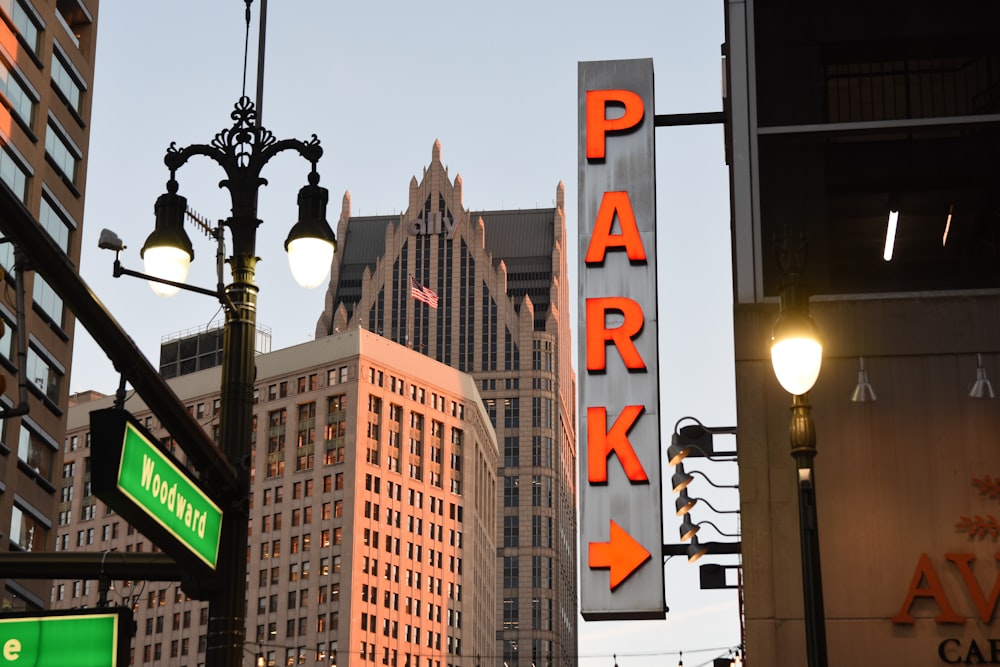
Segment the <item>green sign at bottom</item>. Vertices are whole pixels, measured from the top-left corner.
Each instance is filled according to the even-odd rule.
[[[131,614],[122,609],[106,613],[51,612],[37,615],[0,616],[0,665],[15,667],[67,667],[117,667],[128,664],[128,646],[131,628],[123,628],[125,618],[131,619]]]

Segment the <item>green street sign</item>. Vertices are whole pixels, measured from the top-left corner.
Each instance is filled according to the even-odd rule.
[[[138,431],[135,425],[127,422],[117,481],[118,488],[211,568],[216,569],[221,531],[222,510],[192,482],[188,475],[176,465]]]
[[[154,439],[124,410],[110,409],[91,412],[92,451],[93,455],[92,478],[95,494],[134,524],[158,545],[177,560],[214,573],[218,562],[223,511],[173,456],[154,443]]]
[[[0,665],[40,667],[125,667],[129,662],[129,645],[131,638],[131,613],[126,609],[110,609],[98,614],[95,610],[6,614],[0,615]]]

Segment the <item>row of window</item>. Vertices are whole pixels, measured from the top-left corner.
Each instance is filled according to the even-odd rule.
[[[328,643],[322,642],[317,644],[314,652],[304,646],[285,648],[284,666],[291,667],[297,664],[307,664],[307,660],[311,660],[310,653],[314,658],[314,662],[337,667],[337,641],[332,641]],[[273,650],[269,650],[258,656],[264,662],[258,663],[270,667],[277,667],[277,652]],[[276,635],[276,631],[266,633],[262,626],[258,626],[257,639],[258,643],[262,644],[267,641],[267,637]],[[439,663],[434,667],[441,667]]]
[[[426,576],[427,584],[427,592],[433,595],[441,596],[446,595],[447,599],[462,601],[462,584],[451,581],[447,581],[447,594],[442,586],[443,581],[441,577]],[[379,605],[378,586],[362,583],[360,590],[359,597],[361,601],[373,605]],[[385,590],[384,595],[383,606],[387,609],[398,611],[399,607],[399,594]],[[415,573],[415,582],[419,584],[420,580],[420,573]]]
[[[445,610],[446,614],[442,615],[443,606],[430,603],[423,603],[418,599],[406,597],[403,611],[409,616],[419,618],[423,617],[422,606],[426,609],[426,617],[429,621],[441,623],[443,618],[449,627],[461,628],[461,611],[449,609]],[[375,613],[362,612],[361,617],[360,630],[370,632],[377,632],[377,617]],[[387,636],[397,637],[397,623],[390,618],[383,618],[383,633]],[[398,611],[398,596],[396,596],[397,604],[386,608]],[[398,615],[392,614],[391,618],[398,618]]]
[[[535,507],[546,507],[551,508],[553,504],[553,480],[550,476],[536,475],[531,475],[531,505]],[[503,507],[516,508],[520,506],[520,476],[503,476]]]
[[[380,387],[388,386],[390,391],[401,396],[405,396],[407,383],[402,379],[390,374],[387,383],[384,371],[371,367],[368,372],[368,379],[371,384]],[[464,419],[464,404],[455,400],[448,401],[444,395],[440,395],[435,392],[430,392],[431,400],[430,404],[433,409],[443,413],[449,412],[452,417]],[[427,391],[422,387],[409,382],[409,399],[426,406]]]
[[[407,503],[423,511],[425,492],[411,488],[407,488]],[[386,479],[386,495],[390,500],[394,498],[398,502],[402,502],[402,496],[403,484]],[[381,495],[382,481],[381,476],[365,473],[365,490]],[[445,500],[427,493],[429,512],[444,517]],[[448,504],[449,519],[457,520],[460,524],[463,520],[463,506],[452,502]]]
[[[346,364],[339,367],[327,369],[327,386],[332,386],[349,382],[349,368]],[[306,376],[298,377],[296,383],[298,395],[319,389],[319,373],[313,373]],[[286,398],[289,394],[289,381],[281,381],[269,384],[267,388],[267,400],[271,401]],[[255,393],[255,404],[259,399],[257,393]]]
[[[306,533],[300,536],[292,536],[288,538],[289,542],[288,553],[294,555],[311,551],[312,545],[312,534]],[[341,526],[330,529],[323,529],[320,534],[320,548],[328,548],[334,545],[342,544],[343,535]],[[259,544],[259,558],[262,560],[281,557],[281,540],[264,541]]]
[[[175,658],[189,655],[190,647],[189,638],[183,638],[179,640],[173,640],[170,644],[169,658]],[[158,661],[163,659],[162,643],[157,643],[150,645],[148,644],[144,646],[143,655],[143,663],[146,664],[152,661]],[[207,635],[201,635],[198,639],[198,653],[201,654],[205,653],[207,646]]]
[[[419,646],[421,642],[421,629],[407,624],[403,629],[403,641]],[[426,638],[426,647],[440,651],[442,647],[442,634],[427,630],[425,634]],[[461,655],[461,639],[448,636],[444,646],[448,654]],[[374,661],[375,643],[362,641],[360,654],[363,660]],[[395,628],[392,634],[386,633],[387,637],[397,638],[399,628]],[[385,646],[386,660],[390,660],[389,648]],[[393,621],[393,626],[397,623]]]
[[[552,631],[553,626],[553,600],[548,598],[535,598],[531,600],[531,629]],[[516,596],[503,599],[503,613],[502,626],[504,630],[517,630],[520,624],[519,613],[519,600]]]
[[[553,437],[536,435],[532,437],[531,458],[531,467],[551,468],[553,464],[552,454],[553,450]],[[521,465],[520,441],[518,436],[505,436],[503,442],[503,467],[517,467]]]
[[[544,639],[535,638],[531,640],[530,657],[530,662],[537,667],[552,667],[555,663],[553,659],[553,641]],[[519,664],[519,655],[528,658],[528,651],[515,639],[503,639],[503,661],[509,665]]]
[[[421,664],[421,658],[419,654],[404,653],[400,655],[397,650],[383,647],[382,651],[381,664],[391,667],[418,667],[422,664],[428,667],[441,667],[441,661],[429,657],[425,658],[425,662]],[[376,647],[374,643],[362,642],[361,651],[358,656],[362,662],[376,662]],[[455,654],[460,654],[460,645],[455,650]],[[290,666],[294,663],[286,663]],[[451,641],[449,636],[449,646]],[[455,638],[455,642],[460,641]],[[300,660],[299,664],[303,664]]]
[[[520,427],[520,400],[516,397],[499,399],[487,398],[482,400],[494,429],[498,427],[497,416],[497,405],[498,401],[502,402],[503,408],[503,427],[514,431]],[[553,399],[545,397],[532,397],[532,412],[531,427],[536,428],[542,428],[553,429],[554,405]]]
[[[532,588],[552,590],[553,576],[553,558],[536,555],[532,557],[531,582]],[[520,558],[516,556],[503,556],[503,587],[514,589],[519,588],[520,570]]]
[[[380,540],[380,531],[373,531],[366,527],[362,533],[362,544],[374,550],[381,549],[380,544],[384,544],[384,552],[400,556],[400,539],[389,534],[385,535],[384,542]],[[407,542],[406,557],[417,564],[423,560],[424,546],[416,545],[412,542]],[[427,565],[443,569],[443,559],[444,555],[442,551],[427,547],[428,558]],[[451,555],[449,559],[449,571],[462,574],[462,558]],[[407,570],[407,584],[412,586],[411,581],[411,571]],[[418,572],[416,587],[420,586],[420,576]],[[398,582],[398,568],[394,580]],[[388,566],[387,564],[387,579],[388,577]]]
[[[425,523],[422,517],[407,514],[406,529],[409,533],[429,538],[444,543],[444,525],[429,521]],[[402,513],[386,506],[384,515],[385,525],[402,530]],[[367,499],[364,504],[364,518],[380,521],[381,507],[379,503],[374,503]],[[449,528],[449,545],[462,547],[462,533]]]
[[[29,339],[25,365],[21,371],[28,379],[28,388],[48,401],[51,408],[57,408],[65,370],[45,348],[37,340]],[[4,330],[0,335],[0,355],[12,366],[16,367],[16,328],[13,321],[8,319],[5,313],[0,312],[0,316],[4,321]],[[4,263],[0,258],[0,266]]]
[[[553,548],[553,517],[534,515],[531,518],[531,547]],[[503,517],[503,547],[520,547],[520,515],[512,515]]]

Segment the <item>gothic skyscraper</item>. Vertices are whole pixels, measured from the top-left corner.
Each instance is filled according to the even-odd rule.
[[[557,186],[554,208],[515,210],[471,211],[463,208],[461,176],[451,179],[441,160],[440,143],[435,143],[430,164],[409,185],[408,202],[402,215],[351,217],[349,194],[344,197],[337,233],[340,244],[334,262],[325,308],[317,323],[316,338],[353,328],[365,328],[474,376],[493,423],[501,450],[497,504],[497,647],[493,665],[575,665],[577,641],[576,542],[576,433],[575,378],[572,368],[563,183]]]

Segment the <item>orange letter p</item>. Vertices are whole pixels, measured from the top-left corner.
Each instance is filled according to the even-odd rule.
[[[621,132],[637,126],[644,118],[644,105],[641,97],[633,91],[618,89],[609,90],[587,90],[586,95],[586,159],[605,159],[606,137],[608,132]],[[624,107],[624,113],[619,118],[607,119],[606,113],[609,102],[621,103]]]

